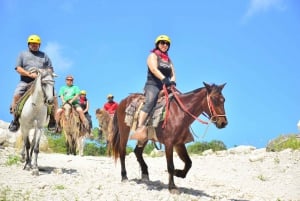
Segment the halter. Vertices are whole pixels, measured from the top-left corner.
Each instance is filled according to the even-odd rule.
[[[216,122],[216,120],[214,121],[213,119],[216,117],[226,117],[225,113],[224,115],[218,115],[215,110],[214,105],[213,105],[211,100],[210,95],[207,94],[207,101],[209,110],[211,115],[209,116],[211,116],[210,119],[208,114],[207,116],[207,114],[203,112],[202,114],[207,118],[208,118],[210,122]]]
[[[224,117],[227,115],[219,115],[217,114],[213,104],[211,103],[211,99],[209,94],[207,94],[207,101],[209,110],[211,115],[210,116],[203,112],[202,114],[209,119],[209,122],[201,120],[201,119],[194,115],[190,112],[188,110],[184,105],[178,96],[178,95],[175,90],[176,89],[175,86],[172,85],[170,88],[175,98],[178,102],[181,108],[188,114],[196,120],[203,124],[207,124],[209,127],[209,123],[211,122],[216,122],[216,120],[214,121],[213,118],[218,117]],[[165,119],[162,127],[164,128],[166,126],[167,122],[168,112],[169,114],[168,106],[169,102],[167,98],[166,100],[167,104],[166,109],[167,107],[166,113],[166,117]],[[168,94],[166,86],[164,84],[163,89],[165,93],[166,99],[168,96]]]
[[[49,85],[54,86],[54,82],[55,83],[54,79],[43,79],[43,77],[44,77],[48,74],[50,74],[52,77],[55,76],[53,73],[49,72],[42,74],[40,71],[39,73],[41,77],[41,84]],[[47,105],[49,105],[46,100],[47,100],[46,93],[45,94],[45,90],[42,85],[42,89],[44,97],[44,103]]]

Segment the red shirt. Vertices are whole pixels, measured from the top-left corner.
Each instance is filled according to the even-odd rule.
[[[118,105],[118,103],[114,101],[110,102],[108,102],[104,104],[104,109],[110,114],[114,114],[116,109],[117,109]]]

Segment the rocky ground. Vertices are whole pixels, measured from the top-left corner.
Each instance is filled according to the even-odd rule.
[[[235,148],[215,153],[206,150],[203,156],[192,156],[193,166],[185,179],[175,178],[175,183],[179,188],[181,195],[170,194],[168,190],[168,176],[165,157],[145,157],[149,170],[150,182],[140,182],[140,170],[134,155],[130,155],[126,157],[127,170],[129,181],[122,183],[120,173],[120,165],[119,161],[115,164],[113,159],[108,157],[76,156],[57,154],[40,153],[38,160],[40,168],[40,176],[33,176],[30,171],[23,170],[23,163],[11,165],[6,164],[12,157],[19,154],[17,149],[3,146],[0,150],[0,200],[7,201],[23,200],[38,201],[72,201],[107,200],[112,201],[135,200],[178,201],[194,201],[198,200],[209,201],[217,200],[244,201],[300,201],[300,151],[285,150],[281,152],[267,152],[263,149],[256,149],[250,146],[240,146]],[[182,168],[183,164],[177,156],[175,156],[175,168]]]

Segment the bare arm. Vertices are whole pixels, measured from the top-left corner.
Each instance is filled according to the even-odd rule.
[[[173,65],[173,62],[171,65],[172,75],[170,79],[170,80],[175,82],[176,80],[175,69]]]
[[[166,77],[158,70],[157,55],[155,53],[151,53],[148,57],[147,62],[147,64],[150,70],[158,79],[162,80]],[[176,81],[176,77],[174,67],[172,62],[171,64],[171,69],[172,71],[171,76],[172,74],[170,81],[174,81],[174,82]]]
[[[147,63],[147,64],[150,70],[157,78],[161,80],[165,78],[165,77],[158,69],[157,56],[153,53],[152,53],[148,56]]]
[[[35,73],[31,73],[28,71],[27,71],[23,68],[19,66],[18,66],[15,68],[18,73],[22,76],[26,76],[32,78],[36,78],[37,76],[37,74]]]

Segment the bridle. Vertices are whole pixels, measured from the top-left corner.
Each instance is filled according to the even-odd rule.
[[[39,73],[41,77],[41,84],[44,85],[51,85],[53,89],[53,96],[54,94],[54,89],[53,87],[55,82],[54,79],[42,79],[45,77],[47,76],[45,75],[51,74],[49,75],[53,77],[52,78],[54,77],[53,76],[51,72],[47,72],[43,74],[40,71]],[[42,89],[44,97],[44,102],[46,105],[50,105],[47,102],[47,98],[45,90],[43,86],[42,85]]]
[[[170,88],[171,91],[181,108],[188,114],[193,118],[199,122],[203,124],[205,124],[209,125],[209,123],[218,121],[217,120],[217,117],[226,117],[226,115],[225,114],[221,115],[217,114],[216,109],[215,111],[214,105],[211,100],[210,96],[207,92],[207,99],[208,107],[210,112],[210,116],[204,112],[202,113],[205,117],[209,119],[209,121],[208,122],[200,119],[200,118],[192,114],[185,106],[180,99],[177,92],[179,92],[178,91],[175,86],[172,85]],[[164,84],[163,89],[165,94],[166,100],[166,116],[162,127],[164,128],[165,127],[167,123],[167,119],[169,111],[168,108],[169,108],[168,103],[169,105],[168,96],[168,91],[165,85]]]
[[[226,117],[226,116],[224,113],[223,115],[217,114],[217,113],[213,104],[212,105],[212,101],[211,98],[209,94],[207,94],[207,101],[209,110],[211,115],[210,114],[210,118],[204,111],[202,114],[209,119],[210,122],[215,122],[217,121],[217,117]]]

